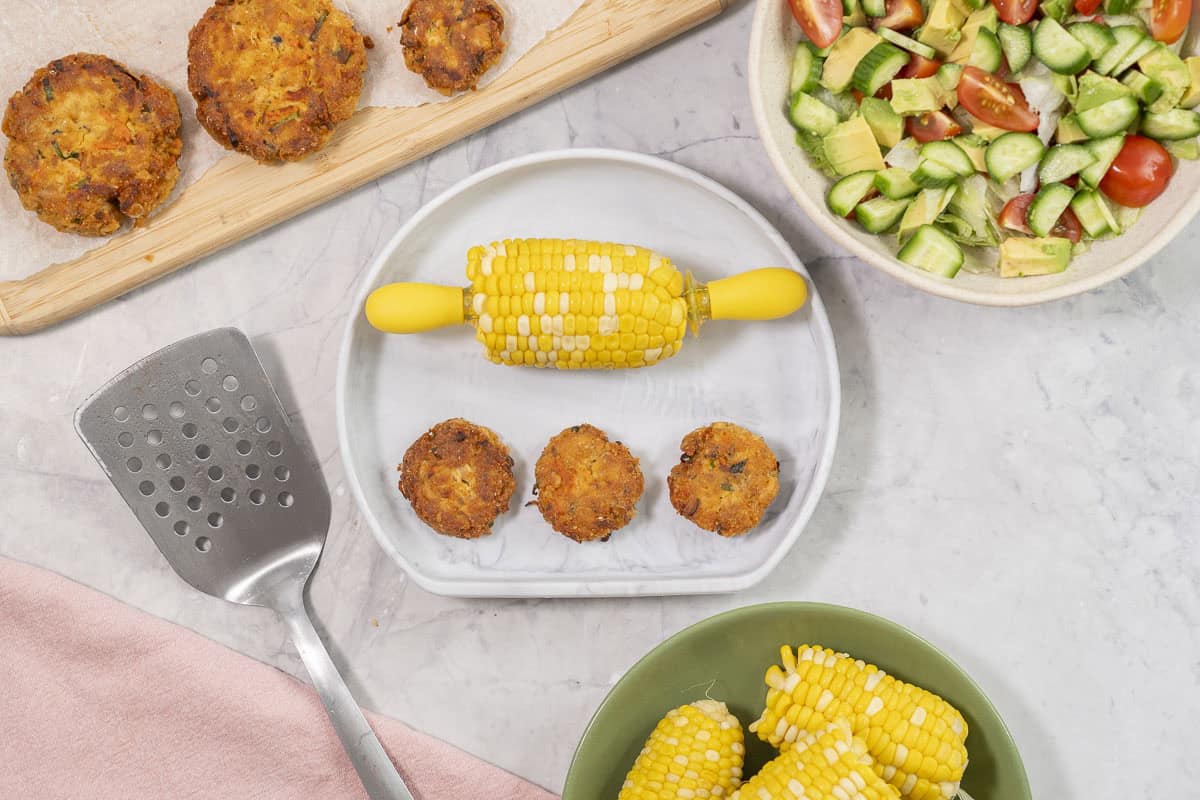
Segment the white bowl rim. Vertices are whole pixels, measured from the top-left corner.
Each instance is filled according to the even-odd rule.
[[[419,587],[437,595],[461,597],[597,597],[731,593],[753,586],[765,578],[792,549],[809,522],[824,492],[834,459],[840,428],[841,394],[840,369],[832,327],[810,274],[781,233],[750,203],[724,185],[699,172],[655,156],[609,148],[570,148],[539,152],[509,159],[467,176],[418,209],[392,237],[363,273],[345,325],[339,354],[335,391],[339,454],[355,503],[379,545]],[[538,582],[538,593],[514,592],[508,580],[443,579],[426,574],[411,563],[384,530],[368,503],[351,458],[346,402],[351,349],[362,306],[391,255],[401,243],[436,210],[459,195],[500,174],[532,166],[567,160],[617,161],[653,169],[691,182],[724,200],[756,224],[788,260],[788,266],[806,275],[809,285],[810,321],[828,344],[826,380],[829,390],[828,410],[824,423],[825,441],[812,476],[809,489],[786,536],[759,566],[737,575],[646,579],[607,584],[575,579]],[[645,584],[644,590],[630,588]]]
[[[812,201],[789,168],[777,143],[769,134],[769,114],[779,114],[778,108],[766,109],[760,88],[761,78],[758,55],[767,29],[782,0],[758,0],[752,22],[748,58],[748,80],[751,105],[759,137],[776,171],[807,216],[828,236],[859,259],[908,285],[937,296],[978,305],[998,307],[1021,307],[1058,300],[1095,289],[1130,273],[1155,255],[1187,226],[1200,210],[1200,192],[1195,193],[1170,219],[1148,245],[1136,255],[1074,281],[1047,288],[1016,294],[969,288],[925,274],[894,259],[886,257],[866,246],[838,226],[826,208]]]

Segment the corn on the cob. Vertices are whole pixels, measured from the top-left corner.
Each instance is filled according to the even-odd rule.
[[[897,789],[885,781],[873,770],[865,742],[852,735],[849,721],[840,718],[823,731],[804,734],[786,751],[767,764],[733,794],[732,800],[896,800],[899,796]]]
[[[781,647],[782,668],[773,664],[764,676],[768,688],[765,710],[749,729],[767,742],[785,751],[805,732],[820,731],[837,718],[847,719],[854,735],[865,741],[880,776],[898,789],[905,800],[947,800],[955,795],[968,759],[964,742],[968,728],[960,713],[935,694],[893,678],[876,667],[824,648],[804,645],[795,654],[790,646]]]
[[[547,239],[517,239],[472,248],[468,254],[470,312],[476,319],[477,339],[484,344],[489,358],[496,363],[564,368],[631,367],[651,365],[674,354],[681,348],[689,317],[684,275],[666,258],[641,247],[575,240]]]
[[[742,726],[722,702],[706,699],[671,710],[655,728],[629,772],[617,800],[673,800],[677,798],[708,798],[727,797],[740,783],[745,749]]]

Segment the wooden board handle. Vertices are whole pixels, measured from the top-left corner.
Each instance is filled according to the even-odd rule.
[[[120,235],[75,260],[53,265],[21,281],[0,282],[0,335],[26,334],[69,318],[174,271],[202,257],[446,146],[721,13],[730,0],[587,0],[572,17],[488,86],[445,102],[407,108],[363,108],[344,124],[326,149],[303,162],[265,166],[237,153],[222,159],[146,225]]]

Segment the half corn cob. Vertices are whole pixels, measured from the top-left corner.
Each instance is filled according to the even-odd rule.
[[[688,315],[684,276],[667,258],[640,247],[573,240],[528,239],[507,241],[473,248],[468,252],[467,276],[471,283],[471,309],[477,320],[477,338],[487,349],[488,357],[496,363],[574,368],[598,366],[633,367],[653,364],[676,353],[682,346]]]
[[[905,800],[948,800],[956,794],[967,762],[966,746],[967,724],[958,711],[935,694],[891,677],[876,667],[822,647],[803,645],[795,654],[790,646],[781,647],[782,668],[772,664],[764,679],[769,688],[762,716],[748,727],[762,739],[785,752],[806,732],[821,731],[838,718],[847,719],[854,735],[864,740],[880,776],[898,789]]]
[[[745,749],[742,726],[722,702],[706,699],[671,710],[655,728],[629,772],[617,800],[673,800],[677,798],[708,798],[727,797],[740,783]]]
[[[752,778],[733,793],[732,800],[895,800],[900,797],[897,789],[882,779],[873,769],[865,742],[852,735],[849,721],[840,719],[826,727],[824,731],[804,734],[786,751],[768,763]]]
[[[375,328],[391,333],[411,333],[463,322],[472,323],[489,359],[497,363],[566,369],[650,366],[680,351],[688,326],[695,334],[707,319],[765,320],[788,315],[802,306],[808,293],[804,279],[795,271],[779,267],[755,270],[701,285],[675,267],[668,258],[641,247],[568,239],[514,239],[471,248],[467,256],[467,288],[401,282],[380,287],[367,298],[366,315]]]

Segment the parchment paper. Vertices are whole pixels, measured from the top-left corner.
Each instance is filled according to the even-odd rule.
[[[176,93],[182,114],[184,147],[180,164],[182,175],[171,200],[227,153],[196,123],[194,103],[186,87],[186,53],[188,32],[212,2],[206,0],[3,0],[4,14],[0,16],[0,103],[20,89],[36,69],[56,58],[75,52],[102,53],[126,65],[132,72],[151,76]],[[340,0],[337,5],[350,13],[359,31],[371,37],[376,47],[368,52],[368,71],[360,106],[414,106],[449,99],[427,88],[421,78],[406,69],[399,43],[398,21],[409,0]],[[50,264],[72,259],[108,241],[58,232],[25,210],[4,177],[0,186],[0,279],[19,279]],[[505,12],[507,49],[501,62],[486,75],[481,85],[494,79],[565,20],[582,4],[583,0],[500,0]]]

